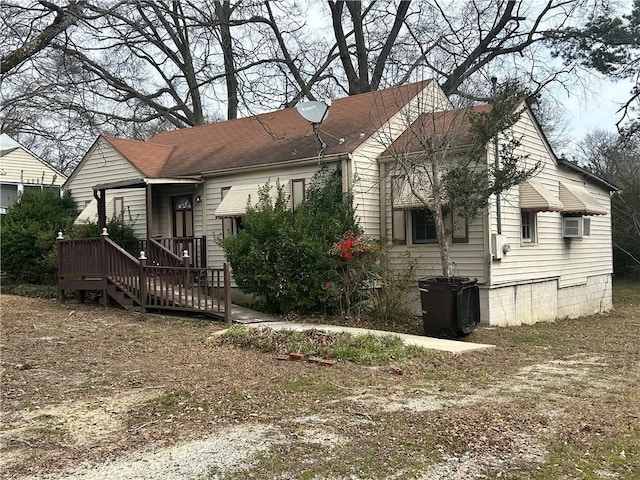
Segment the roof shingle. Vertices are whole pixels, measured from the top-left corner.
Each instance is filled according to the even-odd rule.
[[[146,142],[105,137],[115,147],[146,175],[153,177],[170,177],[201,174],[239,167],[248,167],[315,157],[317,153],[317,142],[310,124],[299,115],[294,107],[273,112],[201,126],[160,133]],[[327,145],[323,155],[351,153],[403,106],[432,81],[428,80],[374,92],[333,100],[327,118],[318,126],[319,134]]]

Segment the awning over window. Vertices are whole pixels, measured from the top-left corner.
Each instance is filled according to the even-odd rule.
[[[95,198],[90,201],[80,213],[74,222],[74,224],[84,224],[98,221],[98,206],[97,201]]]
[[[396,186],[395,182],[392,186],[393,190],[393,209],[399,210],[404,209],[423,209],[427,208],[423,200],[429,201],[432,197],[430,189],[414,185],[414,190],[413,192],[408,181],[404,181],[400,184]],[[414,194],[415,191],[418,195]]]
[[[557,198],[541,183],[534,181],[526,181],[519,184],[520,200],[520,209],[527,211],[563,211],[564,209],[562,202]]]
[[[565,183],[560,182],[559,186],[560,200],[564,207],[562,211],[565,213],[577,213],[585,215],[603,215],[607,214],[607,210],[581,185]]]
[[[247,185],[233,186],[228,190],[215,212],[216,217],[237,217],[245,215],[249,199],[252,206],[257,205],[259,198],[259,190],[262,185],[254,184],[256,185]],[[270,196],[274,202],[277,198],[277,188],[271,185]]]

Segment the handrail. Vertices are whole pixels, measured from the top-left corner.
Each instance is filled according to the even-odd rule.
[[[187,250],[191,258],[191,262],[194,267],[200,267],[205,268],[207,265],[207,237],[204,235],[200,237],[153,237],[152,240],[161,245],[166,249],[172,252],[179,257],[182,257],[182,252]],[[137,251],[143,250],[146,252],[150,250],[147,247],[147,240],[137,240]]]
[[[174,265],[156,265],[146,258],[137,259],[106,235],[100,238],[58,240],[58,287],[64,302],[64,289],[76,289],[81,291],[81,299],[85,290],[103,290],[104,306],[108,305],[107,296],[115,295],[110,290],[110,284],[115,285],[140,306],[143,312],[148,308],[170,309],[182,311],[200,312],[224,318],[227,322],[231,321],[230,273],[226,263],[220,268],[210,268],[192,267],[189,258],[182,260],[153,240],[147,244],[152,246],[151,252],[164,255]]]
[[[183,267],[183,259],[154,239],[148,239],[147,244],[148,251],[146,252],[149,262],[154,265],[170,267]]]
[[[106,277],[124,291],[134,300],[139,304],[142,305],[144,301],[140,292],[141,279],[140,276],[141,269],[139,260],[134,257],[111,239],[104,237],[104,271]]]

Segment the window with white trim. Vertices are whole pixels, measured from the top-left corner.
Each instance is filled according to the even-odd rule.
[[[536,243],[536,212],[532,211],[521,211],[521,242],[526,243]]]
[[[295,210],[305,199],[306,187],[305,183],[305,179],[291,179],[291,194],[292,210],[296,211]]]
[[[242,230],[243,226],[243,217],[222,217],[222,234],[223,238],[224,238],[230,235],[236,235]],[[221,190],[221,201],[231,188],[232,187],[222,187]]]

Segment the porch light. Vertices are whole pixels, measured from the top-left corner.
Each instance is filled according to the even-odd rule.
[[[189,254],[188,250],[184,249],[186,250],[183,250],[182,256],[183,260],[184,258],[188,258],[190,257]]]
[[[139,258],[137,259],[141,260],[145,260],[147,259],[145,251],[140,251]]]
[[[201,203],[202,201],[202,197],[198,195],[198,196],[195,197],[195,201],[198,203]]]

